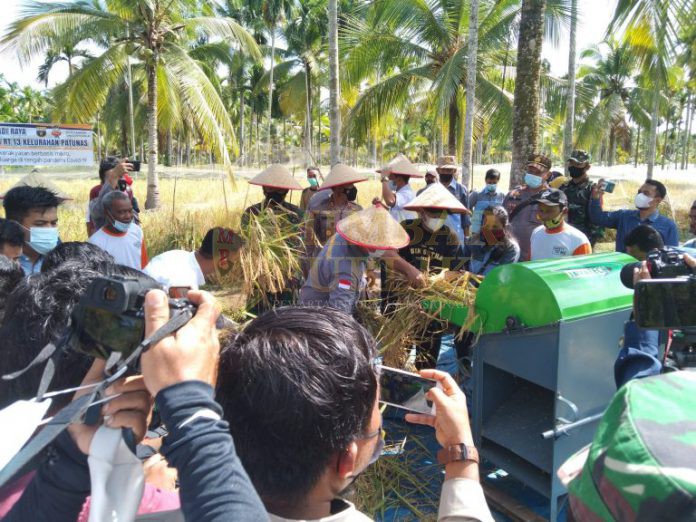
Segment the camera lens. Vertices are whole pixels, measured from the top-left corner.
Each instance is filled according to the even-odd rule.
[[[117,298],[117,293],[116,289],[111,286],[107,286],[104,291],[104,299],[107,301],[115,301]]]

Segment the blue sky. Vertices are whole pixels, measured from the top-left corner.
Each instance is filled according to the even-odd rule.
[[[616,4],[617,0],[578,0],[580,15],[577,47],[579,51],[602,40]],[[0,74],[4,75],[7,80],[18,83],[23,86],[30,85],[36,88],[44,88],[35,80],[40,60],[21,66],[13,55],[5,53],[0,56]],[[551,64],[552,73],[559,76],[567,72],[568,52],[567,33],[557,48],[547,44],[543,47],[543,55]],[[4,15],[0,20],[0,34],[4,34],[8,25],[18,17],[23,0],[1,0]],[[64,79],[67,74],[67,65],[58,65],[51,76],[49,86]]]

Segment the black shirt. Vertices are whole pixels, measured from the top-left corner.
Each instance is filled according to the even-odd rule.
[[[409,235],[410,244],[398,251],[399,255],[412,265],[422,271],[429,267],[430,272],[443,268],[449,270],[460,270],[464,264],[464,257],[456,235],[445,225],[436,232],[432,232],[423,225],[419,218],[414,220],[405,220],[401,224]]]

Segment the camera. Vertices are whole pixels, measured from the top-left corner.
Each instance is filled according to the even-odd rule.
[[[684,261],[683,253],[677,250],[670,248],[665,248],[661,249],[655,249],[648,252],[646,258],[647,267],[652,279],[659,279],[676,278],[693,274],[692,270]],[[633,278],[634,268],[640,268],[641,262],[626,264],[621,271],[621,281],[627,288],[634,289]]]
[[[146,276],[138,277],[111,276],[98,278],[93,281],[75,307],[72,314],[71,333],[69,344],[72,348],[89,356],[107,359],[113,351],[120,352],[123,360],[131,355],[144,338],[145,326],[143,304],[148,291],[162,288],[155,282]],[[195,305],[186,299],[170,299],[169,305],[172,310],[190,309],[192,316],[195,312]]]

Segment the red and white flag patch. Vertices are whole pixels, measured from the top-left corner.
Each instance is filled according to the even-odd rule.
[[[350,290],[352,285],[351,284],[351,280],[343,279],[339,279],[338,284],[338,288],[341,289],[346,290]]]

